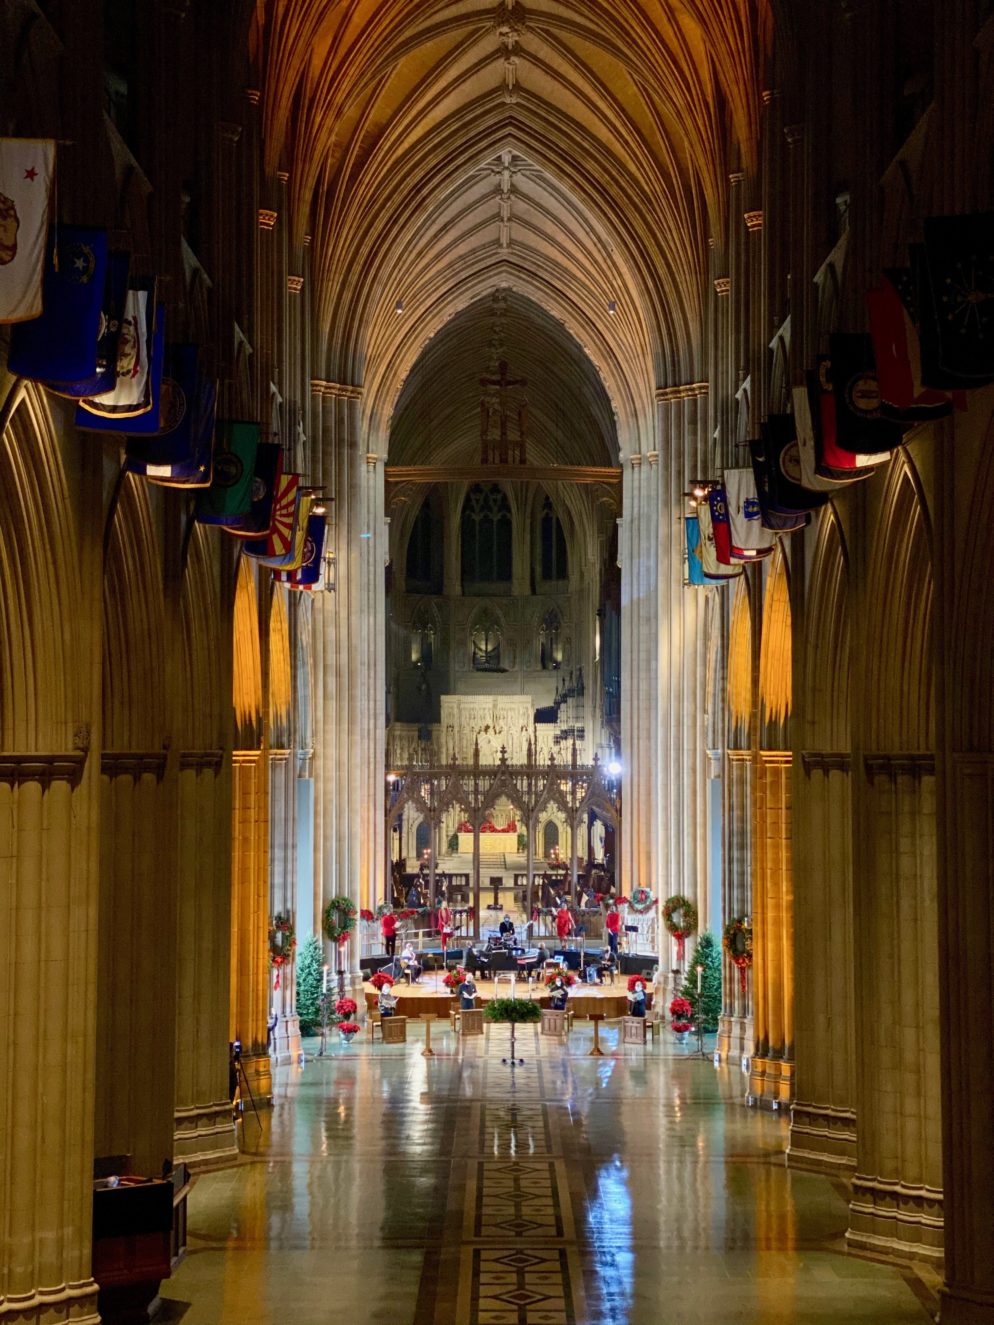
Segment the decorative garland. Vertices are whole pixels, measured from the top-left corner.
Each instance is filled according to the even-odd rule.
[[[746,994],[746,970],[753,965],[753,930],[746,917],[738,917],[725,926],[723,933],[723,947],[732,962],[739,969],[739,980],[741,993]],[[742,944],[737,944],[736,939],[742,936]],[[741,946],[741,951],[736,950]]]
[[[281,980],[281,968],[292,960],[296,945],[295,928],[291,918],[278,912],[270,922],[268,939],[271,964],[277,972],[273,990],[279,989]]]
[[[696,931],[698,922],[697,909],[689,899],[680,895],[674,895],[666,900],[662,909],[663,922],[668,932],[677,940],[677,963],[683,963],[685,956],[685,940]],[[679,922],[673,920],[676,912],[681,912]]]
[[[646,914],[658,904],[650,889],[643,887],[639,887],[633,890],[628,900],[629,907],[635,914],[640,915]]]
[[[355,906],[348,897],[339,895],[330,900],[323,913],[324,932],[328,940],[343,945],[347,940],[349,935],[355,928],[357,911]]]

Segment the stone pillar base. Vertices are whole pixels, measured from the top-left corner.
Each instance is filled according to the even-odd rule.
[[[174,1113],[174,1161],[185,1162],[192,1172],[208,1167],[221,1167],[235,1161],[239,1155],[231,1103],[226,1099],[205,1105],[177,1108]]]
[[[281,1019],[277,1029],[271,1055],[274,1067],[284,1066],[298,1061],[302,1049],[298,1014],[292,1014]]]
[[[793,1098],[795,1064],[790,1060],[771,1059],[753,1056],[750,1067],[748,1092],[745,1101],[748,1106],[767,1108],[775,1111],[786,1108]]]
[[[787,1155],[788,1167],[837,1175],[847,1180],[854,1172],[856,1164],[856,1114],[851,1110],[804,1102],[794,1102],[791,1109],[791,1124]]]
[[[268,1052],[248,1054],[243,1052],[241,1061],[242,1067],[246,1075],[257,1106],[271,1105],[273,1089],[271,1060]]]
[[[848,1249],[907,1260],[919,1260],[939,1265],[943,1258],[943,1195],[938,1189],[891,1180],[855,1175],[852,1181],[852,1198],[850,1202],[850,1225],[845,1235]]]
[[[722,1061],[735,1065],[741,1065],[743,1060],[750,1060],[754,1040],[753,1023],[751,1018],[723,1014],[720,1019],[716,1042],[715,1053]]]
[[[940,1310],[939,1319],[942,1325],[988,1325],[994,1317],[994,1294],[984,1293],[975,1293],[968,1290],[943,1287],[940,1291]]]
[[[0,1310],[0,1318],[16,1320],[18,1325],[69,1325],[100,1325],[101,1318],[97,1307],[98,1285],[91,1279],[82,1283],[39,1289],[24,1295],[7,1295]]]

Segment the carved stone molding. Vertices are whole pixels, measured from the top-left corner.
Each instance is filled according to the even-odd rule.
[[[15,785],[31,782],[38,782],[47,787],[53,782],[64,781],[74,786],[80,781],[86,760],[86,752],[82,751],[55,753],[0,753],[0,782]]]
[[[199,771],[220,771],[223,765],[224,755],[223,750],[195,750],[181,752],[179,756],[179,766],[181,771],[192,769]]]
[[[630,463],[633,469],[637,469],[641,467],[642,462],[642,458],[641,454],[635,454],[630,457]]]
[[[312,394],[336,399],[353,400],[361,400],[363,396],[363,387],[336,383],[312,378],[311,385]]]
[[[128,751],[104,751],[101,755],[101,773],[111,777],[130,776],[137,779],[142,776],[150,775],[160,778],[164,775],[166,764],[166,754],[161,751],[144,752]]]
[[[283,184],[287,183],[289,179],[289,172],[284,170],[276,170],[276,177],[279,182]]]
[[[297,294],[301,292],[304,284],[304,277],[301,275],[288,275],[287,280],[287,288],[289,293]]]
[[[802,765],[806,773],[814,771],[836,771],[849,772],[851,768],[851,756],[848,752],[834,751],[802,751],[801,756]]]
[[[764,214],[762,210],[752,210],[744,213],[744,219],[747,229],[751,232],[762,231],[764,220]]]
[[[734,172],[730,172],[728,178],[731,185],[742,183],[745,179],[745,174],[741,171],[736,171]]]
[[[689,384],[667,387],[661,387],[656,389],[655,398],[657,403],[666,403],[703,397],[707,395],[709,390],[709,383],[704,381]]]
[[[863,754],[864,769],[869,777],[879,774],[898,776],[922,776],[935,774],[935,755],[930,752],[908,752],[886,753]]]
[[[720,277],[714,279],[714,289],[719,296],[725,296],[730,293],[731,285],[731,281],[730,277]]]
[[[277,220],[278,214],[275,210],[270,209],[260,208],[258,212],[258,225],[261,230],[270,231],[274,229]]]
[[[658,464],[659,456],[659,451],[650,451],[646,453],[646,459],[649,465],[652,466]]]
[[[378,454],[373,452],[368,452],[365,456],[366,467],[370,470],[374,470],[380,458]]]
[[[256,88],[244,88],[244,94],[247,101],[253,105],[259,105],[261,98],[261,90]]]

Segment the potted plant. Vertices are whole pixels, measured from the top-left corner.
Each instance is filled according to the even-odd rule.
[[[448,970],[442,980],[444,987],[448,989],[451,997],[456,997],[459,988],[466,978],[466,971],[462,966],[457,966]]]
[[[382,971],[375,973],[369,980],[370,985],[378,992],[385,987],[391,987],[395,982],[392,976]]]
[[[515,1035],[516,1025],[520,1023],[537,1022],[541,1019],[541,1010],[539,1004],[530,999],[504,998],[494,998],[486,1004],[483,1011],[485,1019],[492,1022],[506,1022],[510,1024],[511,1032],[510,1058],[501,1059],[504,1064],[524,1063],[523,1059],[516,1059]]]
[[[668,1009],[671,1020],[671,1027],[678,1043],[687,1043],[688,1034],[692,1027],[693,1007],[689,1000],[680,996],[675,996],[671,1001]]]
[[[347,997],[341,997],[334,1002],[334,1011],[338,1030],[343,1043],[348,1045],[360,1029],[358,1023],[353,1020],[358,1010],[354,999]]]
[[[576,985],[576,975],[563,966],[559,965],[554,969],[549,969],[544,976],[543,981],[545,987],[551,989],[557,979],[561,978],[568,988]]]
[[[358,1023],[346,1021],[343,1021],[338,1024],[338,1029],[343,1043],[348,1044],[361,1029]]]

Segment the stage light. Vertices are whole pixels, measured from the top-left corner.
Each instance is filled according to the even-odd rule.
[[[613,299],[608,301],[607,308],[608,313],[612,315],[617,314],[617,301]]]
[[[398,314],[402,314],[404,311],[404,303],[402,299],[398,299],[395,304],[395,312]]]
[[[612,759],[607,766],[608,773],[613,777],[618,777],[622,771],[622,765],[618,760]]]

